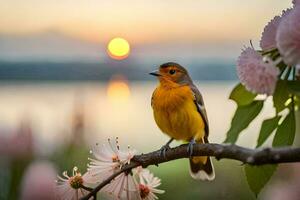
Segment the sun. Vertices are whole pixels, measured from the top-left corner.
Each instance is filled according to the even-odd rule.
[[[113,39],[108,43],[107,49],[108,55],[112,58],[118,60],[122,60],[128,57],[130,52],[130,46],[128,42],[128,41],[123,38],[118,37]]]

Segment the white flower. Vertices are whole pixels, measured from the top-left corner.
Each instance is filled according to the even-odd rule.
[[[272,95],[275,89],[276,83],[278,78],[279,70],[275,65],[277,64],[270,59],[263,59],[263,57],[252,48],[248,47],[242,52],[238,59],[237,64],[237,73],[239,78],[241,82],[249,91],[260,94],[265,94]]]
[[[134,169],[134,173],[138,175],[139,177],[140,179],[140,176],[144,173],[148,173],[145,171],[150,171],[148,169],[141,167],[143,166],[139,166],[135,168]]]
[[[136,150],[131,150],[129,146],[126,151],[121,151],[118,142],[118,138],[116,138],[115,143],[112,143],[110,139],[108,139],[108,145],[103,144],[101,147],[96,146],[92,152],[95,158],[96,159],[93,159],[89,158],[90,162],[88,166],[88,174],[90,177],[89,181],[91,182],[89,183],[98,183],[104,180],[121,168],[123,166],[130,163],[130,161],[136,153]]]
[[[154,200],[159,198],[154,194],[161,194],[165,192],[164,190],[156,189],[157,187],[161,185],[161,181],[158,177],[154,177],[154,176],[149,170],[145,169],[144,169],[139,172],[139,179],[140,181],[139,186],[139,190],[141,199],[146,200]]]
[[[78,172],[78,168],[76,167],[74,167],[72,176],[68,176],[67,171],[63,172],[63,177],[59,176],[58,177],[59,180],[57,181],[56,190],[56,199],[65,200],[77,200],[88,194],[88,191],[84,190],[81,186],[83,186],[85,183],[85,176],[82,176],[80,172]]]
[[[287,16],[282,19],[279,25],[276,37],[277,46],[280,53],[283,58],[284,62],[288,65],[293,66],[300,64],[300,6],[295,6],[292,10]]]
[[[126,164],[130,164],[131,159],[132,159],[137,152],[135,149],[131,149],[129,145],[126,151],[119,151],[119,157],[120,161],[123,165]]]
[[[165,192],[161,190],[155,188],[161,184],[159,178],[153,176],[148,170],[138,167],[138,168],[128,171],[122,173],[115,178],[100,191],[107,195],[109,199],[120,200],[152,200],[157,199],[155,192],[159,194]],[[110,176],[117,172],[124,166],[129,163],[136,153],[136,150],[133,150],[128,147],[128,149],[124,151],[120,150],[118,142],[118,138],[116,138],[115,142],[112,143],[110,139],[108,139],[108,145],[103,144],[101,147],[96,146],[92,152],[95,158],[90,160],[89,168],[87,174],[88,179],[86,182],[94,184],[99,183],[106,179]]]
[[[109,184],[105,186],[102,190],[102,192],[103,192],[113,199],[116,200],[139,200],[141,199],[140,196],[138,185],[131,173],[123,173],[118,176]]]

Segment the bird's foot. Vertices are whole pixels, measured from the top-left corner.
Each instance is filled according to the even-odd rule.
[[[160,156],[162,156],[165,160],[166,156],[166,151],[170,149],[170,148],[169,144],[165,144],[167,145],[163,145],[160,150]]]
[[[187,153],[188,152],[190,157],[192,157],[193,151],[193,147],[195,143],[196,145],[196,142],[194,138],[188,143],[187,149]]]
[[[170,149],[170,145],[169,147],[170,143],[175,139],[171,138],[166,144],[161,147],[160,152],[160,156],[162,156],[165,160],[166,158],[166,151]]]

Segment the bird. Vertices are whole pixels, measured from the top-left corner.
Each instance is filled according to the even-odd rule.
[[[152,95],[151,104],[155,121],[160,130],[169,136],[170,140],[161,148],[161,155],[166,156],[166,151],[170,148],[170,144],[174,139],[182,141],[189,142],[187,146],[187,150],[190,156],[189,160],[190,162],[190,173],[192,177],[197,180],[206,180],[210,181],[215,178],[215,174],[213,164],[210,157],[204,156],[192,156],[193,152],[193,145],[197,143],[208,143],[209,130],[208,119],[202,96],[200,92],[194,84],[187,70],[179,64],[172,62],[168,62],[158,66],[160,67],[156,70],[148,74],[158,77],[159,83]]]

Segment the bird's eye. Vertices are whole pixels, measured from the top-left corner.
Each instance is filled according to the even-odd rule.
[[[172,69],[169,71],[169,75],[170,74],[172,75],[176,73],[176,70]]]

